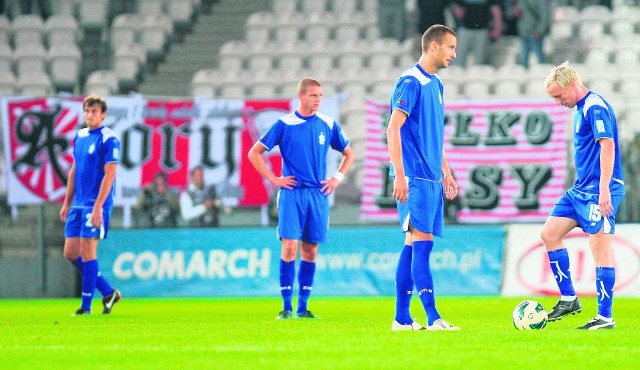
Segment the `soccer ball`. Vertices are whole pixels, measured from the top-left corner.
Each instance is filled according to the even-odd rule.
[[[528,300],[520,303],[514,309],[512,316],[515,328],[521,330],[544,329],[548,321],[547,311],[540,303],[532,300]]]

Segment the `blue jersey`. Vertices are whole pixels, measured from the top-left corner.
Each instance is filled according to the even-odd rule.
[[[323,187],[321,181],[326,180],[327,162],[327,154],[330,147],[342,153],[350,143],[344,134],[339,124],[329,117],[319,113],[306,117],[301,115],[296,111],[282,117],[259,139],[268,151],[279,145],[283,161],[283,176],[294,176],[298,182],[297,187]]]
[[[406,176],[439,181],[443,178],[442,170],[444,135],[444,121],[443,83],[436,74],[430,75],[417,64],[401,74],[395,85],[391,98],[390,107],[391,111],[398,109],[407,114],[407,118],[400,131],[402,140],[402,157]],[[393,167],[390,172],[393,176]]]
[[[624,184],[616,118],[612,107],[599,95],[591,91],[577,103],[574,119],[574,159],[577,176],[573,188],[585,194],[599,194],[600,165],[600,154],[601,148],[597,140],[604,138],[613,139],[616,148],[612,178],[610,188],[611,195],[624,195]]]
[[[99,128],[91,131],[87,128],[80,129],[75,137],[73,154],[75,161],[75,192],[72,206],[93,206],[98,196],[102,180],[105,174],[104,169],[105,164],[110,163],[118,163],[119,159],[120,143],[112,129],[103,126]],[[112,188],[104,203],[103,208],[108,209],[112,208],[115,191],[115,180]]]

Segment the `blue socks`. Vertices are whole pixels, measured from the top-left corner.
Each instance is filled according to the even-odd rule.
[[[104,277],[98,271],[98,278],[96,281],[96,289],[101,293],[103,297],[113,293],[114,289],[112,287]],[[71,262],[82,275],[84,270],[82,258],[79,257],[74,261]]]
[[[81,307],[87,311],[91,311],[91,304],[94,294],[96,287],[96,281],[98,277],[98,273],[99,269],[97,260],[92,260],[90,261],[83,262],[82,287],[82,305]]]
[[[299,295],[297,313],[302,313],[307,311],[307,302],[311,293],[312,289],[316,266],[315,262],[309,262],[301,260],[300,265],[298,276],[299,288]]]
[[[415,241],[413,244],[413,256],[411,265],[412,269],[412,275],[418,295],[426,312],[428,321],[428,325],[432,325],[434,321],[441,318],[435,306],[435,296],[433,290],[433,279],[430,270],[429,262],[430,254],[433,248],[433,241]]]
[[[562,248],[554,251],[548,251],[550,266],[562,296],[576,296],[575,291],[573,286],[569,269],[570,263],[568,254],[566,248]]]
[[[410,312],[410,302],[413,294],[414,282],[412,276],[412,247],[408,245],[404,245],[401,251],[396,272],[395,282],[396,292],[396,304],[395,321],[403,325],[409,324],[413,322]]]
[[[598,314],[606,318],[612,318],[612,311],[613,289],[615,282],[615,267],[596,267],[596,288],[598,303]]]
[[[284,303],[283,310],[288,311],[292,311],[292,299],[293,285],[295,274],[295,261],[286,262],[281,259],[280,262],[280,274],[279,278],[281,295]]]

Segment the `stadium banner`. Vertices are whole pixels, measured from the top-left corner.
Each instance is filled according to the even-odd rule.
[[[273,191],[248,161],[246,155],[253,143],[281,116],[296,108],[298,100],[227,100],[204,98],[173,100],[149,100],[137,94],[125,97],[106,97],[108,112],[104,124],[114,130],[122,141],[121,162],[117,169],[115,206],[133,206],[143,187],[151,182],[155,174],[161,171],[168,175],[169,185],[183,190],[189,182],[189,170],[198,165],[204,168],[205,182],[216,186],[226,206],[262,206],[267,204]],[[68,172],[72,162],[73,140],[78,128],[83,125],[82,99],[78,97],[32,98],[19,97],[0,98],[3,125],[5,156],[5,174],[9,206],[46,203],[63,201]],[[333,117],[339,117],[339,97],[325,97],[320,111]],[[277,174],[281,172],[281,158],[277,149],[267,153],[267,160]],[[331,160],[327,173],[335,171],[337,161]]]
[[[126,296],[137,297],[164,296],[168,297],[247,296],[279,296],[279,266],[281,246],[273,227],[257,228],[168,229],[140,230],[111,230],[107,238],[101,242],[98,254],[102,274]],[[404,237],[399,228],[385,226],[367,227],[337,227],[330,230],[331,241],[320,246],[316,264],[316,274],[313,294],[324,296],[395,295],[395,272]],[[497,295],[500,291],[504,234],[504,227],[452,226],[446,229],[446,238],[437,238],[430,258],[436,291],[440,295]],[[297,282],[293,289],[297,296]]]
[[[508,226],[507,232],[508,236],[505,251],[505,265],[503,286],[501,294],[507,296],[522,296],[541,295],[559,296],[559,291],[549,263],[548,257],[539,235],[543,224],[513,224]],[[615,296],[640,297],[640,242],[637,237],[640,232],[640,224],[617,224],[615,232],[613,245],[614,263],[616,271]],[[564,240],[570,259],[570,268],[571,276],[577,295],[582,296],[594,296],[596,292],[595,273],[595,267],[588,241],[588,235],[578,229],[574,229]]]
[[[499,100],[479,101],[454,101],[445,103],[445,153],[460,190],[457,199],[446,204],[448,219],[462,223],[538,222],[545,219],[549,211],[566,186],[568,109],[558,106],[551,100]],[[362,220],[381,221],[397,221],[396,203],[392,197],[393,183],[388,175],[389,157],[385,138],[389,115],[389,103],[366,100],[366,136],[360,214]]]

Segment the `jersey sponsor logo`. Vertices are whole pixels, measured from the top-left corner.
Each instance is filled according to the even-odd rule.
[[[326,138],[323,133],[320,133],[319,138],[318,136],[318,141],[320,145],[325,145],[326,139]]]

